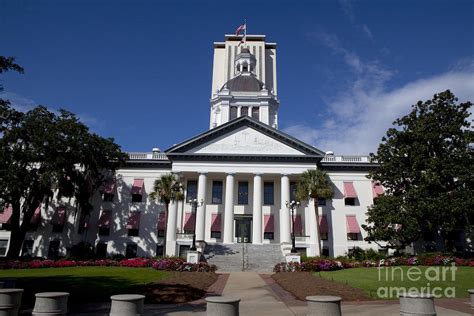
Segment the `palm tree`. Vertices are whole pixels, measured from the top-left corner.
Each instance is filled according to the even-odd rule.
[[[165,207],[165,226],[164,239],[163,254],[166,255],[166,244],[167,226],[167,222],[169,214],[169,206],[171,202],[176,202],[184,199],[183,186],[178,176],[172,173],[168,174],[162,175],[159,179],[155,180],[153,189],[150,194],[151,200],[157,200],[163,203]]]
[[[296,194],[297,199],[301,201],[308,199],[313,199],[314,206],[316,218],[317,232],[317,242],[319,254],[321,255],[321,249],[319,227],[319,219],[318,202],[318,198],[322,198],[329,199],[333,197],[333,189],[329,178],[325,172],[319,169],[309,169],[301,174],[299,181],[297,185]]]

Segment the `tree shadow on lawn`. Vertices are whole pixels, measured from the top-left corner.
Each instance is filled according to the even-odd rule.
[[[118,294],[142,294],[146,296],[145,302],[154,304],[161,303],[179,304],[189,302],[200,299],[206,295],[206,289],[215,282],[217,278],[214,273],[196,272],[183,272],[179,273],[172,273],[169,278],[155,282],[146,284],[139,282],[134,282],[124,278],[103,276],[85,277],[69,275],[49,277],[24,277],[16,279],[16,287],[25,289],[22,299],[22,309],[33,308],[35,300],[35,293],[44,292],[66,292],[70,293],[68,301],[69,308],[75,310],[89,303],[110,302],[110,296]]]

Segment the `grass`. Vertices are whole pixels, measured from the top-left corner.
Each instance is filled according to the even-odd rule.
[[[85,302],[103,302],[110,301],[110,295],[131,293],[135,292],[145,284],[161,280],[170,276],[170,272],[158,271],[151,268],[104,267],[68,267],[66,268],[52,268],[9,270],[0,270],[0,279],[16,279],[16,287],[25,289],[22,305],[31,307],[34,303],[34,293],[52,291],[63,291],[71,293],[69,300],[72,305],[79,304]]]
[[[443,268],[449,267],[428,267],[424,266],[408,267],[385,267],[380,269],[376,268],[355,268],[336,271],[314,273],[314,275],[333,281],[347,284],[353,287],[362,289],[371,297],[375,299],[399,299],[395,288],[405,288],[408,290],[413,287],[419,291],[429,292],[435,294],[440,294],[444,297],[452,297],[452,293],[457,298],[464,298],[469,296],[467,290],[474,287],[474,268],[470,267],[455,267],[458,269],[454,273],[454,278],[451,270],[447,270],[443,280]],[[442,290],[434,290],[438,287]],[[410,276],[411,280],[407,277]]]

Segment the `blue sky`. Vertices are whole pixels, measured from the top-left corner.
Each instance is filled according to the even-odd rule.
[[[15,56],[26,71],[24,75],[8,73],[0,78],[5,90],[1,97],[11,99],[17,108],[26,110],[39,103],[54,109],[62,107],[75,113],[96,132],[103,136],[112,137],[127,151],[150,151],[152,147],[167,148],[209,128],[209,99],[211,91],[212,42],[223,40],[224,34],[231,33],[246,17],[249,34],[266,34],[269,41],[278,42],[277,61],[278,89],[280,101],[279,125],[281,129],[323,150],[333,150],[337,154],[366,154],[375,150],[382,136],[395,118],[406,113],[417,100],[430,98],[433,93],[449,88],[463,100],[474,100],[474,1],[445,1],[214,1],[4,1],[0,2],[0,55]]]

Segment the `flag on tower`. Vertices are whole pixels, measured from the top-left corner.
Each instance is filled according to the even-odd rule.
[[[246,23],[243,23],[245,24],[241,24],[237,29],[236,28],[235,35],[239,35],[241,32],[246,30]]]

